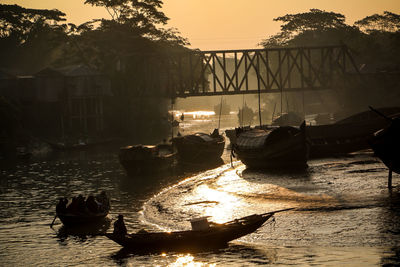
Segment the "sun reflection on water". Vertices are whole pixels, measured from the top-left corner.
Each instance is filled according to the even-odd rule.
[[[231,194],[223,191],[216,190],[211,188],[206,185],[202,185],[195,189],[194,193],[202,198],[208,200],[206,201],[217,203],[216,205],[209,205],[201,207],[203,212],[204,216],[210,216],[212,221],[219,223],[225,222],[229,219],[234,215],[236,210],[240,209],[245,203],[243,203],[242,199]]]
[[[215,266],[216,266],[216,264],[212,264],[200,262],[197,262],[195,261],[193,256],[189,254],[187,255],[179,256],[176,260],[176,261],[168,265],[168,266],[173,267],[181,267],[179,266],[191,267],[210,266],[210,267]]]

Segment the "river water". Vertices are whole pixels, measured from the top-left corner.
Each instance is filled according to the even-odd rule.
[[[0,266],[7,266],[192,266],[253,266],[269,264],[285,266],[289,265],[304,266],[320,265],[325,266],[375,266],[400,264],[400,195],[397,187],[390,192],[387,188],[387,171],[384,165],[367,150],[344,157],[310,160],[308,170],[301,172],[267,172],[249,171],[239,161],[233,161],[231,166],[228,149],[223,157],[225,164],[211,170],[171,174],[159,177],[143,178],[131,178],[126,176],[118,161],[118,146],[109,146],[96,150],[39,156],[27,161],[11,163],[2,163],[0,175]],[[65,229],[57,218],[53,228],[49,227],[54,217],[57,198],[66,196],[95,194],[105,189],[111,198],[110,221],[100,231],[106,229],[119,214],[124,214],[129,233],[143,229],[153,231],[190,229],[189,218],[209,215],[211,221],[222,222],[252,214],[287,208],[297,208],[294,210],[275,214],[275,223],[267,223],[256,232],[232,242],[227,248],[209,252],[193,253],[171,253],[140,255],[125,252],[119,245],[94,232],[88,235],[75,230]],[[189,120],[182,124],[185,134],[201,130],[209,132],[218,125],[217,118]],[[236,125],[236,117],[232,115],[222,117],[221,128],[227,128]],[[394,186],[400,182],[395,174],[393,180]]]

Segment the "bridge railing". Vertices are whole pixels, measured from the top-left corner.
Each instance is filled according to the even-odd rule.
[[[317,47],[276,48],[264,49],[234,50],[206,51],[195,51],[175,56],[174,64],[170,65],[170,72],[175,74],[168,74],[168,91],[171,96],[179,97],[221,95],[250,94],[261,92],[266,92],[270,93],[277,92],[298,91],[332,89],[338,81],[343,78],[346,73],[357,73],[358,69],[346,46],[322,46]]]

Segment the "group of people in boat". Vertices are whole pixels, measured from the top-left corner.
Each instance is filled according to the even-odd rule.
[[[107,195],[105,191],[103,191],[96,196],[90,195],[86,198],[81,195],[76,196],[78,197],[73,197],[70,204],[67,198],[60,198],[58,203],[56,209],[57,214],[63,214],[67,213],[74,214],[97,213],[102,213],[108,211],[110,207],[109,200]]]

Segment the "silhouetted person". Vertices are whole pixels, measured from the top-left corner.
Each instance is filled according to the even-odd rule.
[[[98,203],[99,207],[99,211],[104,211],[108,210],[110,206],[109,199],[105,191],[103,191],[98,195],[97,195],[95,199]]]
[[[94,213],[98,213],[99,209],[98,203],[96,201],[93,195],[89,195],[87,199],[85,204],[87,209],[91,212]]]
[[[124,222],[123,217],[123,215],[118,215],[118,217],[117,221],[114,222],[114,227],[113,234],[119,236],[125,236],[127,233],[127,229]]]
[[[66,205],[67,203],[64,198],[60,198],[58,204],[56,206],[56,212],[59,213],[65,213],[67,209]]]
[[[80,194],[77,198],[77,208],[79,212],[84,212],[86,211],[85,198]]]
[[[213,137],[218,137],[219,136],[219,132],[218,129],[214,129],[214,130],[211,135]]]
[[[67,207],[67,211],[71,213],[76,213],[78,210],[78,202],[77,197],[73,197],[71,202]]]

